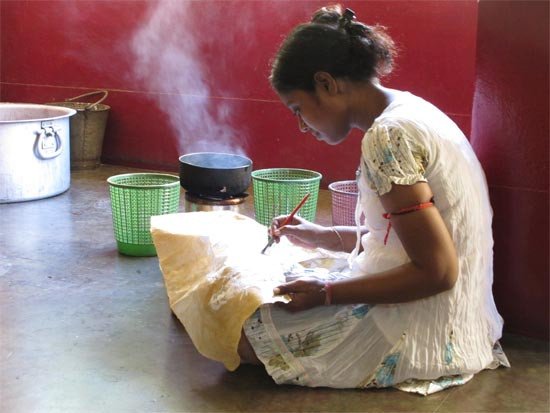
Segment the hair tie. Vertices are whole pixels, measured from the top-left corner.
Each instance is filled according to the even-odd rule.
[[[351,26],[352,22],[356,19],[356,15],[354,11],[348,8],[346,8],[341,18],[340,24],[342,28],[347,29]]]

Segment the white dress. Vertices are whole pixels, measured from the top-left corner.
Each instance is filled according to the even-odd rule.
[[[455,123],[433,105],[407,92],[401,92],[376,120],[364,136],[358,180],[360,196],[356,215],[364,214],[369,233],[360,238],[364,252],[351,254],[351,273],[333,271],[328,275],[331,279],[379,272],[408,262],[409,258],[394,231],[390,231],[385,245],[388,221],[383,217],[384,210],[378,197],[389,191],[392,183],[407,185],[422,181],[427,182],[434,193],[434,201],[452,237],[458,254],[459,276],[453,289],[430,297],[402,304],[367,304],[326,306],[292,314],[265,304],[245,323],[245,332],[258,356],[277,383],[344,388],[361,387],[391,387],[426,394],[466,382],[481,370],[509,364],[498,345],[503,322],[496,309],[492,295],[493,263],[492,215],[484,173],[469,143]]]

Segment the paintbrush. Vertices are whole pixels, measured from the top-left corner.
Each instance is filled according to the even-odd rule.
[[[284,227],[284,226],[289,224],[292,220],[294,216],[306,202],[310,195],[310,193],[307,193],[300,202],[292,211],[284,221],[280,228],[279,229]],[[266,246],[262,249],[261,253],[264,254],[267,249],[271,246],[272,246],[275,240],[274,238],[269,235],[268,236],[268,242]]]

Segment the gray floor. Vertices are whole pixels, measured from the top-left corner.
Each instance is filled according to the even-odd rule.
[[[393,390],[351,390],[311,389],[275,385],[260,367],[242,367],[232,373],[197,353],[181,325],[170,313],[157,258],[130,258],[118,254],[113,236],[107,177],[132,170],[128,168],[104,166],[91,172],[73,172],[71,189],[62,195],[37,201],[0,205],[0,412],[7,412],[256,412],[326,411],[335,412],[549,412],[549,374],[548,343],[507,334],[501,341],[513,367],[481,372],[468,384],[427,397],[412,395]],[[330,221],[330,199],[327,191],[321,191],[318,220],[325,223]],[[250,198],[243,213],[253,214]]]

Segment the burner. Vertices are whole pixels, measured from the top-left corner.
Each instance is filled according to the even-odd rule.
[[[248,195],[246,192],[229,198],[222,199],[193,194],[189,192],[185,192],[185,212],[206,211],[231,210],[235,212],[239,212],[240,206],[245,200]]]

